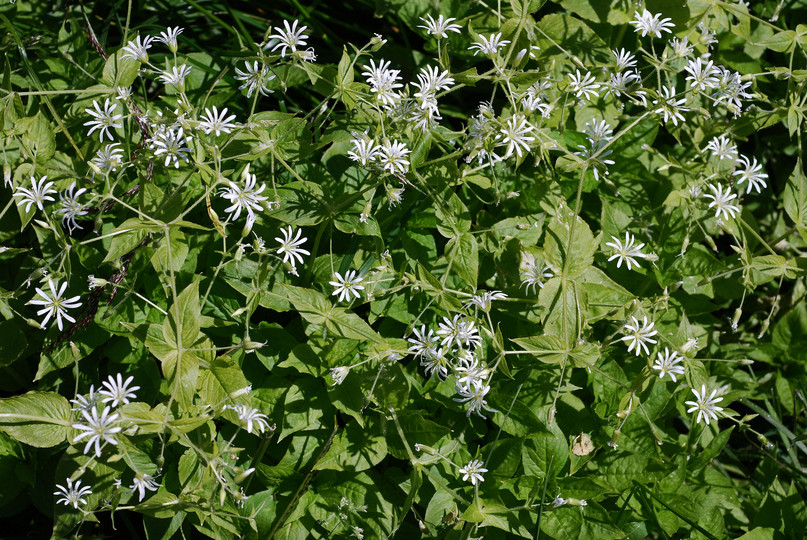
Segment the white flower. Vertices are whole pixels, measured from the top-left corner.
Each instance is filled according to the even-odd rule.
[[[451,347],[454,343],[459,347],[467,347],[471,346],[474,348],[480,347],[482,341],[474,322],[466,319],[457,313],[451,320],[443,316],[443,322],[438,324],[437,335],[443,337],[441,344],[444,347]]]
[[[116,407],[120,404],[128,404],[130,400],[136,398],[135,391],[141,388],[138,386],[128,387],[135,377],[129,376],[124,382],[121,374],[119,372],[116,377],[110,375],[107,381],[103,381],[104,388],[98,391],[99,395],[104,396],[101,403],[107,403],[111,402],[111,407]]]
[[[82,395],[77,395],[75,399],[70,400],[70,402],[77,406],[70,409],[76,411],[91,411],[100,400],[100,394],[96,392],[92,384],[89,393],[86,397]]]
[[[688,42],[688,38],[686,36],[680,40],[674,37],[669,40],[669,45],[676,57],[681,58],[687,57],[693,53],[693,49],[692,45]]]
[[[659,371],[659,378],[663,378],[665,374],[669,374],[670,378],[677,383],[676,374],[683,375],[685,371],[684,366],[676,365],[684,359],[675,351],[670,352],[666,346],[664,352],[665,353],[657,352],[657,358],[652,367],[652,369]]]
[[[334,272],[334,280],[328,283],[334,287],[333,296],[339,296],[339,302],[351,299],[351,293],[356,299],[360,298],[359,290],[364,290],[364,286],[360,284],[364,281],[362,276],[357,276],[356,270],[349,270],[344,277],[339,272]]]
[[[622,341],[628,342],[628,352],[635,350],[635,355],[638,356],[643,348],[645,354],[649,354],[647,343],[654,344],[658,342],[650,337],[658,333],[654,328],[654,322],[648,322],[646,315],[641,324],[635,317],[631,317],[633,322],[625,325],[625,329],[629,331],[629,334],[621,338]]]
[[[159,485],[150,474],[143,473],[137,473],[134,478],[131,486],[130,487],[130,493],[139,492],[139,502],[143,500],[146,494],[146,490],[155,491],[159,490]]]
[[[640,251],[645,244],[635,244],[635,237],[627,231],[624,244],[617,238],[612,235],[612,242],[606,243],[605,245],[613,248],[615,252],[608,260],[609,262],[617,258],[617,268],[619,268],[624,261],[629,271],[632,264],[639,268],[639,263],[634,259],[639,258],[646,258],[647,256]]]
[[[217,137],[222,132],[229,134],[233,128],[238,127],[232,122],[236,117],[234,114],[226,117],[229,108],[224,108],[220,113],[215,105],[212,109],[206,108],[201,120],[199,121],[198,128],[203,130],[207,134],[214,132]]]
[[[225,209],[232,221],[237,220],[242,210],[246,211],[250,220],[255,221],[255,212],[264,209],[264,202],[268,200],[268,197],[259,195],[267,187],[262,183],[256,190],[257,179],[256,175],[247,173],[245,184],[243,188],[234,182],[229,181],[229,187],[224,187],[220,189],[219,193],[221,197],[230,201],[232,205]]]
[[[707,391],[706,385],[702,385],[701,392],[699,392],[693,388],[692,391],[696,398],[696,401],[686,401],[685,404],[693,406],[686,411],[689,413],[698,411],[696,423],[700,423],[703,418],[708,426],[710,422],[710,417],[716,421],[718,417],[716,413],[721,412],[723,408],[715,405],[724,399],[721,397],[716,397],[718,390],[714,389],[708,397],[706,397]]]
[[[599,93],[600,83],[597,83],[594,77],[590,72],[586,72],[585,75],[581,75],[580,71],[576,70],[575,74],[569,74],[570,82],[568,86],[568,91],[573,93],[578,98],[584,98],[588,101],[592,96],[596,97]]]
[[[308,26],[298,27],[299,21],[295,20],[291,26],[287,20],[283,21],[285,29],[278,27],[274,27],[276,34],[269,35],[268,39],[277,39],[279,42],[271,49],[273,52],[279,48],[281,49],[281,57],[285,57],[288,48],[293,55],[296,52],[298,47],[306,46],[308,37],[304,33]]]
[[[71,234],[74,228],[82,229],[75,220],[75,217],[87,215],[88,211],[77,201],[78,197],[87,191],[84,187],[75,192],[76,183],[74,181],[67,190],[60,194],[61,208],[56,211],[57,214],[64,214],[62,218],[62,223],[67,226]]]
[[[248,88],[247,98],[250,98],[256,89],[260,94],[265,96],[273,92],[266,87],[267,83],[275,78],[274,74],[270,73],[268,68],[264,65],[259,68],[258,62],[254,61],[251,65],[248,61],[245,61],[245,72],[235,68],[235,79],[244,83],[238,89]]]
[[[339,367],[330,369],[330,373],[333,379],[333,386],[338,385],[342,383],[349,373],[351,368],[348,366],[343,366]]]
[[[388,69],[391,63],[382,59],[380,60],[378,66],[372,58],[368,69],[362,73],[371,87],[371,93],[376,94],[376,99],[384,105],[389,107],[394,105],[400,100],[401,95],[395,90],[404,86],[399,82],[402,78],[399,70]]]
[[[483,482],[484,480],[482,473],[488,472],[488,470],[484,468],[484,463],[479,460],[471,460],[466,466],[459,469],[459,471],[463,476],[463,481],[466,481],[470,479],[471,484],[475,486],[479,482]]]
[[[116,171],[118,166],[122,165],[122,157],[123,151],[120,147],[122,143],[114,143],[106,145],[103,149],[97,151],[96,155],[90,162],[98,167],[103,174]]]
[[[224,408],[233,410],[238,414],[239,421],[246,424],[247,433],[252,433],[253,424],[261,434],[269,427],[266,415],[262,413],[257,409],[248,407],[242,404],[236,405],[229,405]]]
[[[736,213],[740,211],[739,207],[738,207],[728,203],[737,197],[737,195],[732,193],[729,187],[726,187],[724,192],[722,184],[717,184],[717,187],[709,183],[709,187],[713,192],[713,194],[705,194],[704,197],[712,199],[712,202],[707,206],[710,208],[715,208],[716,212],[715,217],[719,219],[722,213],[727,218],[734,218]]]
[[[629,23],[637,27],[635,32],[641,32],[642,38],[649,34],[661,39],[661,32],[671,33],[671,29],[675,27],[670,18],[661,19],[661,14],[651,14],[646,8],[641,15],[636,11],[634,20]]]
[[[74,444],[85,437],[89,437],[86,445],[84,449],[84,454],[88,453],[93,444],[95,445],[95,454],[97,458],[101,456],[100,444],[102,440],[116,446],[119,442],[112,436],[121,431],[123,427],[117,426],[112,426],[119,420],[120,416],[118,413],[110,414],[111,408],[107,405],[99,417],[97,409],[94,408],[90,411],[82,410],[82,414],[86,424],[77,423],[72,425],[73,428],[83,431],[72,440]]]
[[[451,31],[456,33],[460,33],[462,27],[457,24],[450,24],[457,19],[455,18],[445,18],[441,13],[438,17],[436,22],[430,14],[426,14],[427,18],[419,17],[419,19],[425,23],[425,26],[419,25],[416,27],[426,29],[428,34],[433,35],[439,38],[448,38],[446,31]]]
[[[523,263],[524,268],[520,273],[522,281],[521,285],[525,286],[528,293],[531,286],[533,289],[533,294],[537,292],[535,287],[544,288],[544,281],[555,276],[547,264],[543,264],[539,267],[532,256],[524,256]]]
[[[659,106],[654,112],[658,114],[663,114],[665,124],[671,120],[676,127],[679,121],[684,121],[684,117],[681,113],[690,110],[682,105],[686,105],[686,97],[676,100],[675,97],[676,92],[673,86],[662,88],[662,92],[657,100],[653,100],[653,105]]]
[[[631,52],[627,51],[623,48],[618,51],[616,50],[611,51],[615,58],[616,62],[616,71],[619,72],[623,71],[629,68],[634,68],[636,65],[636,61],[635,57]]]
[[[484,398],[489,391],[491,387],[483,382],[475,379],[472,384],[468,386],[464,386],[457,382],[455,389],[460,397],[458,398],[453,398],[455,402],[468,403],[469,407],[466,413],[467,418],[470,414],[475,413],[484,419],[486,415],[482,414],[482,409],[492,413],[498,412],[495,410],[487,407],[487,403]]]
[[[719,70],[715,68],[713,61],[704,62],[702,58],[689,61],[685,69],[689,74],[685,80],[690,82],[693,90],[704,91],[708,88],[715,88],[720,79],[717,76]]]
[[[54,184],[52,181],[45,184],[48,176],[43,176],[38,182],[32,175],[31,180],[31,189],[21,187],[17,187],[12,197],[22,197],[15,203],[19,206],[28,203],[24,211],[29,212],[31,205],[35,204],[39,210],[44,211],[43,202],[48,201],[56,201],[50,194],[56,194],[57,190],[51,189]]]
[[[193,139],[189,136],[185,136],[184,127],[180,127],[175,130],[170,128],[158,130],[151,141],[151,146],[154,150],[154,155],[157,156],[165,155],[164,167],[173,162],[175,168],[179,168],[179,163],[180,159],[186,163],[190,162],[187,154],[191,153],[188,145]]]
[[[66,309],[72,309],[81,307],[80,296],[76,296],[68,299],[62,298],[68,284],[65,281],[57,293],[58,282],[54,282],[51,278],[48,278],[48,284],[53,296],[49,295],[40,288],[36,288],[36,293],[43,299],[31,299],[28,304],[44,306],[37,312],[37,316],[46,315],[41,324],[43,328],[54,314],[55,315],[58,329],[63,330],[62,317],[73,324],[76,320],[67,314]]]
[[[276,237],[275,240],[279,242],[281,246],[277,251],[278,254],[284,254],[283,263],[290,263],[292,267],[296,266],[296,262],[303,263],[302,255],[311,255],[308,251],[299,247],[308,240],[305,237],[301,238],[302,231],[299,228],[295,237],[292,227],[288,225],[287,229],[280,230],[283,235],[283,238]]]
[[[420,360],[420,365],[424,367],[426,376],[429,377],[433,376],[440,380],[444,381],[448,376],[448,367],[450,364],[449,360],[446,355],[450,351],[446,351],[441,347],[441,348],[425,350]]]
[[[126,58],[130,58],[136,61],[144,62],[148,62],[148,55],[147,51],[150,47],[155,38],[151,36],[146,36],[141,43],[141,36],[137,35],[136,40],[129,41],[127,45],[121,48],[126,53],[121,57]]]
[[[434,333],[432,329],[427,329],[426,325],[422,325],[420,330],[413,328],[414,336],[406,339],[411,345],[408,350],[409,353],[414,355],[416,358],[421,356],[430,351],[434,352],[436,351],[440,340]]]
[[[348,155],[351,160],[360,162],[364,166],[375,160],[377,156],[382,149],[381,146],[375,144],[374,140],[366,137],[355,138],[351,142],[354,146],[354,151],[348,151]]]
[[[438,90],[448,90],[454,84],[454,80],[447,71],[441,71],[435,66],[426,66],[417,76],[418,82],[409,83],[420,90],[413,95],[418,100],[421,109],[431,109],[436,115],[437,109],[437,103],[435,95]]]
[[[720,160],[727,159],[734,161],[736,161],[738,156],[737,148],[725,134],[722,134],[718,137],[714,137],[707,145],[705,149],[711,151],[712,155],[716,157]]]
[[[497,290],[488,292],[484,292],[480,295],[473,295],[464,305],[465,308],[475,305],[484,311],[489,311],[493,300],[500,300],[508,298],[506,294]]]
[[[529,143],[535,140],[535,138],[527,135],[535,128],[522,116],[517,114],[507,120],[505,128],[500,129],[500,133],[499,137],[501,141],[498,146],[507,145],[507,150],[503,158],[504,160],[511,155],[515,151],[519,159],[522,155],[522,151],[529,151]]]
[[[492,57],[497,54],[498,50],[511,43],[510,41],[505,40],[501,40],[502,35],[500,32],[495,34],[491,34],[488,39],[481,35],[480,36],[481,41],[472,43],[468,50],[475,50],[474,55],[475,57],[479,51],[487,56]]]
[[[727,108],[737,116],[740,112],[742,107],[742,99],[748,99],[753,96],[745,91],[751,86],[752,81],[742,82],[740,74],[736,72],[733,72],[722,66],[717,67],[720,73],[720,81],[715,87],[715,93],[711,96],[715,99],[716,103],[725,102]]]
[[[57,504],[62,503],[67,506],[73,505],[74,509],[78,509],[78,503],[87,504],[87,500],[82,497],[92,494],[91,488],[88,486],[81,486],[81,479],[77,480],[74,486],[71,478],[66,479],[67,486],[66,488],[60,485],[56,484],[57,491],[53,493],[54,495],[61,496],[61,498],[57,500]]]
[[[176,87],[177,91],[183,92],[185,89],[185,77],[191,72],[191,67],[183,63],[180,67],[173,66],[171,71],[164,71],[158,78],[167,85],[170,84]]]
[[[737,161],[743,166],[732,174],[739,177],[736,181],[736,185],[746,181],[748,181],[746,194],[749,194],[754,189],[757,193],[761,193],[761,188],[767,187],[765,180],[769,176],[762,172],[762,165],[757,162],[756,158],[749,159],[745,156],[741,155]]]
[[[412,152],[407,149],[405,142],[396,141],[390,142],[385,142],[381,149],[378,159],[384,169],[393,174],[397,172],[403,174],[407,172],[410,163],[405,157]]]
[[[110,103],[109,98],[106,98],[104,103],[103,112],[95,99],[93,102],[94,110],[90,108],[85,109],[86,113],[94,117],[94,120],[86,122],[82,125],[88,126],[92,126],[88,133],[89,137],[95,130],[99,130],[100,141],[103,142],[105,133],[111,142],[113,139],[112,135],[109,131],[110,128],[122,128],[122,124],[116,122],[124,116],[120,114],[116,115],[113,114],[117,107],[117,103]]]
[[[587,122],[586,125],[585,132],[592,143],[598,143],[603,141],[605,142],[610,141],[613,131],[610,125],[604,121],[597,121],[596,119],[591,122]]]
[[[178,35],[182,33],[185,29],[178,27],[167,27],[165,32],[160,32],[160,37],[155,38],[155,41],[161,42],[168,46],[169,50],[172,52],[176,52],[178,47],[177,43],[177,39]]]

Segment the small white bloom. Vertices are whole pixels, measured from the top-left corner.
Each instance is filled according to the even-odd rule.
[[[686,401],[685,404],[693,406],[686,411],[689,413],[697,411],[696,423],[700,423],[703,418],[708,426],[710,422],[710,418],[716,421],[718,418],[716,413],[720,412],[724,409],[715,404],[723,400],[723,397],[716,397],[719,389],[714,389],[707,398],[707,390],[706,385],[702,385],[701,391],[699,392],[693,388],[692,391],[697,401]]]
[[[761,188],[767,187],[765,180],[769,176],[762,172],[762,165],[757,162],[756,158],[752,157],[751,160],[742,154],[737,161],[742,167],[735,171],[733,175],[739,177],[736,181],[736,185],[747,181],[747,195],[754,189],[757,193],[761,193]]]
[[[63,329],[62,317],[73,324],[76,320],[66,313],[66,309],[72,309],[81,307],[80,296],[76,296],[68,299],[62,297],[67,287],[67,282],[62,283],[61,287],[57,293],[58,281],[54,282],[51,278],[48,278],[48,284],[52,294],[51,296],[39,288],[34,289],[41,299],[31,299],[28,304],[44,306],[37,313],[38,316],[45,315],[45,319],[40,323],[43,328],[51,318],[55,315],[59,331]]]
[[[480,36],[481,41],[472,43],[468,50],[474,50],[474,57],[480,52],[489,57],[495,56],[500,48],[502,48],[511,43],[510,41],[501,39],[503,33],[495,33],[497,34],[492,34],[487,38],[481,35]]]
[[[96,100],[93,101],[94,110],[90,108],[85,109],[85,112],[94,118],[94,119],[84,123],[85,126],[92,126],[87,135],[90,136],[95,130],[99,130],[100,141],[103,142],[105,134],[112,142],[113,137],[109,130],[112,128],[122,128],[122,124],[118,122],[124,116],[120,114],[115,115],[114,113],[118,103],[110,102],[109,98],[106,98],[104,104],[103,111]]]
[[[496,410],[489,408],[484,398],[491,388],[490,386],[479,380],[474,380],[471,385],[465,386],[457,382],[455,389],[460,397],[452,399],[457,402],[467,403],[469,407],[465,414],[468,418],[470,414],[475,413],[482,418],[486,418],[481,409],[493,413],[497,412]]]
[[[419,19],[425,23],[425,26],[421,25],[416,27],[426,29],[428,34],[433,35],[439,38],[448,38],[446,31],[451,31],[456,33],[460,33],[462,28],[460,25],[451,23],[457,19],[455,18],[445,18],[441,13],[438,17],[436,22],[430,14],[426,14],[427,18],[419,17]]]
[[[134,478],[131,486],[130,487],[130,493],[139,492],[139,500],[141,503],[146,494],[146,490],[153,491],[157,491],[159,488],[159,483],[157,483],[151,475],[144,473],[137,473]]]
[[[350,270],[343,276],[339,273],[334,271],[334,280],[328,283],[335,288],[331,296],[339,296],[338,300],[341,302],[351,299],[351,293],[356,299],[360,298],[359,290],[364,290],[364,286],[360,284],[364,281],[362,276],[357,276],[356,270]]]
[[[160,37],[155,38],[155,41],[161,42],[168,46],[169,50],[172,52],[176,52],[178,48],[177,39],[179,34],[180,34],[185,30],[180,27],[167,27],[165,32],[160,32]]]
[[[111,403],[111,407],[116,407],[120,404],[128,404],[131,399],[136,399],[135,391],[141,388],[138,386],[129,387],[135,376],[130,376],[123,382],[122,374],[118,373],[116,377],[109,375],[108,380],[103,382],[103,389],[99,390],[99,395],[103,396],[102,403]]]
[[[405,158],[412,152],[406,146],[405,142],[396,141],[390,142],[386,142],[382,147],[378,159],[384,169],[393,174],[397,172],[403,174],[407,172],[409,167],[410,162]]]
[[[729,187],[726,187],[724,192],[722,184],[717,184],[717,188],[715,185],[709,184],[709,188],[712,190],[713,194],[705,194],[704,197],[712,199],[712,202],[707,206],[710,208],[715,208],[716,212],[715,217],[719,219],[722,213],[727,218],[734,218],[736,214],[741,210],[738,207],[728,203],[736,198],[736,194],[732,193]]]
[[[273,80],[276,76],[270,72],[267,66],[263,65],[260,66],[256,60],[251,64],[246,60],[244,72],[235,67],[236,76],[233,78],[244,83],[238,89],[247,88],[247,98],[251,98],[253,92],[257,90],[260,94],[265,96],[274,91],[268,89],[266,85],[269,81]]]
[[[480,295],[473,295],[462,307],[468,308],[473,305],[477,306],[484,311],[489,311],[491,307],[491,302],[494,300],[500,300],[508,298],[506,294],[497,290],[488,292],[484,292]]]
[[[101,173],[105,174],[109,172],[114,172],[122,163],[122,157],[123,151],[120,147],[122,143],[114,143],[106,145],[103,149],[97,151],[95,157],[90,161],[100,169]]]
[[[230,201],[232,205],[225,209],[232,221],[237,220],[242,210],[245,210],[248,215],[248,219],[255,220],[255,212],[263,209],[268,197],[260,195],[266,187],[264,183],[257,187],[257,175],[247,173],[245,184],[243,187],[231,181],[228,182],[229,187],[224,187],[220,189],[219,193],[221,197]]]
[[[661,18],[661,14],[652,14],[646,8],[641,15],[636,11],[634,20],[629,23],[635,26],[637,33],[641,32],[641,36],[644,37],[649,34],[658,38],[662,37],[661,32],[671,33],[671,29],[675,27],[670,18]]]
[[[238,414],[239,421],[246,425],[247,432],[252,434],[253,424],[261,434],[270,427],[269,426],[266,415],[262,413],[257,409],[248,407],[242,404],[237,405],[229,405],[224,408],[233,410]]]
[[[504,128],[500,129],[500,134],[498,137],[501,141],[497,146],[502,146],[507,145],[507,150],[502,159],[506,159],[515,151],[518,157],[521,157],[523,151],[529,151],[530,147],[530,143],[536,138],[526,135],[533,131],[534,127],[522,115],[516,114],[508,119]]]
[[[198,128],[203,130],[207,134],[214,132],[217,137],[222,132],[229,134],[233,128],[238,127],[232,121],[237,117],[234,114],[227,117],[228,108],[224,108],[220,113],[215,105],[212,109],[206,108],[201,120],[199,121]]]
[[[144,62],[148,62],[148,55],[147,50],[151,47],[151,43],[156,39],[151,36],[147,36],[141,41],[141,36],[138,35],[135,40],[129,41],[127,45],[121,48],[126,53],[121,57],[126,58],[130,58],[136,61]]]
[[[689,61],[685,69],[689,74],[685,80],[690,82],[692,89],[698,91],[705,91],[710,88],[715,88],[720,79],[717,76],[719,70],[715,68],[713,60],[705,61],[701,58]]]
[[[437,336],[442,336],[441,346],[446,347],[451,347],[454,343],[459,347],[469,347],[478,348],[482,342],[478,329],[475,327],[475,323],[456,313],[452,319],[443,316],[443,321],[438,324]]]
[[[67,487],[56,484],[57,491],[52,494],[62,497],[57,500],[57,504],[61,503],[67,506],[71,505],[77,510],[79,503],[83,504],[87,504],[85,496],[92,494],[91,488],[88,486],[81,486],[81,481],[79,478],[74,485],[72,479],[68,478],[66,479]]]
[[[19,206],[27,204],[25,211],[29,213],[31,205],[35,204],[39,210],[44,211],[43,203],[46,201],[56,201],[50,194],[56,194],[57,190],[51,189],[54,184],[52,181],[46,184],[47,176],[43,176],[38,182],[32,175],[31,180],[31,189],[21,187],[17,187],[12,197],[22,197],[15,203]]]
[[[727,159],[732,161],[736,161],[738,156],[737,147],[725,134],[713,138],[707,145],[705,149],[711,151],[712,155],[720,160]]]
[[[616,71],[621,72],[627,69],[636,67],[636,60],[634,55],[630,52],[623,48],[618,51],[614,50],[611,51],[616,61]]]
[[[426,325],[422,325],[419,331],[416,327],[413,329],[414,337],[407,338],[407,340],[411,345],[408,350],[409,353],[414,355],[417,358],[431,351],[432,353],[436,351],[439,344],[440,340],[434,333],[432,329],[427,329]]]
[[[523,263],[523,268],[520,273],[522,281],[521,285],[526,287],[526,291],[529,292],[531,286],[533,290],[533,293],[537,293],[536,286],[543,289],[545,280],[551,279],[554,275],[548,265],[543,264],[539,267],[532,256],[524,256]]]
[[[281,57],[285,57],[288,48],[293,55],[299,48],[307,45],[308,36],[304,34],[307,26],[298,27],[299,21],[295,20],[290,26],[289,21],[283,20],[284,28],[274,27],[275,34],[269,36],[270,40],[275,39],[279,42],[271,49],[273,53],[276,49],[281,49],[280,53]]]
[[[375,144],[374,140],[366,137],[360,137],[351,141],[354,146],[354,151],[348,151],[348,155],[351,160],[360,162],[364,166],[375,160],[382,148],[381,146]]]
[[[278,254],[283,254],[283,262],[291,264],[292,268],[296,267],[296,262],[303,263],[302,255],[310,255],[310,252],[300,247],[303,243],[307,241],[306,237],[301,238],[302,230],[298,229],[295,237],[293,228],[289,225],[286,229],[280,228],[283,238],[277,237],[274,239],[282,245],[277,251]]]
[[[75,217],[87,215],[88,211],[77,200],[80,195],[87,191],[84,187],[75,192],[76,183],[74,181],[67,190],[60,194],[61,208],[56,211],[57,214],[63,214],[62,219],[63,225],[66,225],[71,234],[74,228],[82,229],[75,220]]]
[[[484,463],[479,460],[471,460],[466,466],[459,469],[459,471],[463,476],[463,481],[467,481],[470,480],[471,484],[475,486],[479,482],[484,482],[483,473],[489,472],[484,467]]]
[[[82,410],[82,414],[86,424],[76,423],[71,426],[75,429],[83,431],[72,440],[74,444],[85,437],[89,437],[84,450],[84,454],[87,454],[92,446],[95,445],[95,454],[97,458],[101,456],[101,440],[117,446],[118,441],[112,436],[122,430],[122,426],[114,426],[121,416],[118,413],[110,414],[111,408],[107,405],[99,417],[97,409],[94,408],[90,411]]]
[[[632,324],[626,324],[625,328],[629,333],[620,339],[628,343],[628,352],[635,350],[635,355],[638,356],[643,348],[645,354],[649,354],[647,343],[655,344],[657,341],[651,338],[658,333],[654,328],[654,321],[648,322],[646,315],[640,325],[636,317],[632,317]]]
[[[176,129],[168,128],[158,130],[155,134],[151,141],[151,146],[154,150],[154,156],[165,156],[164,166],[168,166],[173,162],[174,168],[179,168],[179,161],[189,162],[188,154],[190,154],[189,144],[193,139],[189,136],[185,136],[183,126]]]
[[[625,262],[628,270],[631,270],[631,265],[635,265],[638,269],[640,266],[635,258],[645,258],[648,256],[640,251],[645,244],[636,244],[634,236],[627,231],[624,244],[617,238],[612,235],[612,242],[606,243],[605,245],[613,248],[615,253],[608,260],[609,262],[617,258],[617,269],[621,266],[622,262]]]
[[[575,74],[569,74],[570,82],[568,86],[568,91],[572,93],[578,98],[584,98],[588,101],[592,97],[596,97],[599,93],[600,83],[597,83],[593,75],[589,71],[582,75],[579,70],[576,70]]]
[[[676,93],[675,88],[671,86],[662,88],[662,92],[658,99],[653,101],[653,105],[658,107],[653,111],[658,114],[663,114],[665,125],[671,120],[676,127],[679,121],[684,122],[684,116],[680,113],[689,111],[689,108],[685,107],[686,102],[686,98],[675,99]]]
[[[170,84],[174,86],[178,91],[183,92],[185,89],[185,79],[191,70],[191,67],[183,63],[180,67],[173,66],[171,70],[163,72],[158,78],[167,85]]]
[[[683,375],[685,371],[684,366],[678,365],[683,359],[676,350],[671,352],[665,346],[664,353],[658,352],[657,357],[652,367],[652,369],[659,371],[659,378],[663,378],[667,373],[673,381],[677,383],[676,374]]]
[[[70,409],[73,411],[89,411],[95,408],[95,405],[100,401],[100,394],[95,392],[94,385],[91,385],[90,390],[87,396],[81,395],[77,395],[75,399],[69,401],[76,406]]]
[[[333,379],[333,386],[338,385],[342,383],[349,373],[351,368],[348,366],[343,366],[339,367],[330,369],[330,373]]]

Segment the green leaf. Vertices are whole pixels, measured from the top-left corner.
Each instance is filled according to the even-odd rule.
[[[547,364],[560,364],[568,357],[568,351],[562,339],[554,335],[544,335],[524,338],[513,338],[512,341],[540,361]]]
[[[151,222],[144,221],[139,218],[130,218],[113,230],[110,234],[116,234],[112,238],[108,252],[102,262],[108,262],[113,261],[128,253],[137,246],[149,232],[154,232],[160,230],[160,227]]]
[[[426,418],[426,411],[409,411],[398,415],[398,421],[411,450],[415,444],[420,444],[433,447],[446,435],[452,431],[448,428],[440,425]],[[390,454],[399,459],[410,459],[396,429],[387,429],[387,445]]]
[[[382,421],[375,417],[369,417],[364,428],[356,422],[349,422],[345,428],[336,436],[331,446],[323,457],[316,465],[315,470],[331,469],[345,471],[362,471],[377,465],[387,454],[387,444],[382,428]]]
[[[576,282],[567,280],[561,277],[556,277],[549,280],[540,291],[538,299],[538,304],[545,309],[542,318],[545,334],[558,337],[569,347],[576,343],[586,325],[585,316],[587,304],[585,289]]]
[[[48,448],[58,445],[66,439],[71,425],[71,412],[70,405],[66,399],[60,395],[52,392],[38,392],[34,391],[0,401],[0,429],[12,436],[20,442],[39,448]]]
[[[30,149],[32,153],[36,155],[37,161],[44,162],[54,155],[56,149],[55,134],[50,124],[43,114],[38,113],[32,118],[27,118],[19,123],[24,125],[24,131],[22,135],[22,141],[25,146]]]
[[[456,272],[460,278],[474,289],[476,289],[478,277],[478,246],[475,238],[471,233],[467,232],[457,237],[450,239],[446,246],[449,253],[449,258],[452,262],[452,267]]]
[[[761,41],[756,43],[756,45],[765,47],[778,52],[784,52],[789,51],[791,47],[795,47],[796,41],[796,33],[792,30],[785,30],[777,33]]]
[[[170,346],[183,351],[189,348],[200,339],[200,323],[201,315],[198,280],[194,282],[183,290],[169,309],[168,314],[163,323],[163,330],[166,343]]]
[[[112,87],[130,87],[137,77],[138,71],[141,66],[140,62],[128,57],[124,58],[125,51],[119,49],[116,53],[108,57],[104,66],[102,77],[104,83]]]
[[[804,173],[801,159],[799,159],[794,170],[789,179],[785,187],[783,195],[783,205],[786,213],[795,223],[798,230],[803,239],[807,240],[807,178]]]
[[[546,230],[544,245],[544,253],[546,261],[559,276],[562,272],[567,278],[574,279],[583,275],[593,262],[593,255],[600,241],[595,241],[591,231],[586,222],[577,216],[573,232],[571,220],[561,221],[553,216]]]
[[[732,425],[729,429],[725,429],[712,439],[701,454],[695,459],[688,462],[687,466],[689,470],[696,471],[705,466],[714,458],[718,456],[725,446],[729,439],[734,429]]]

